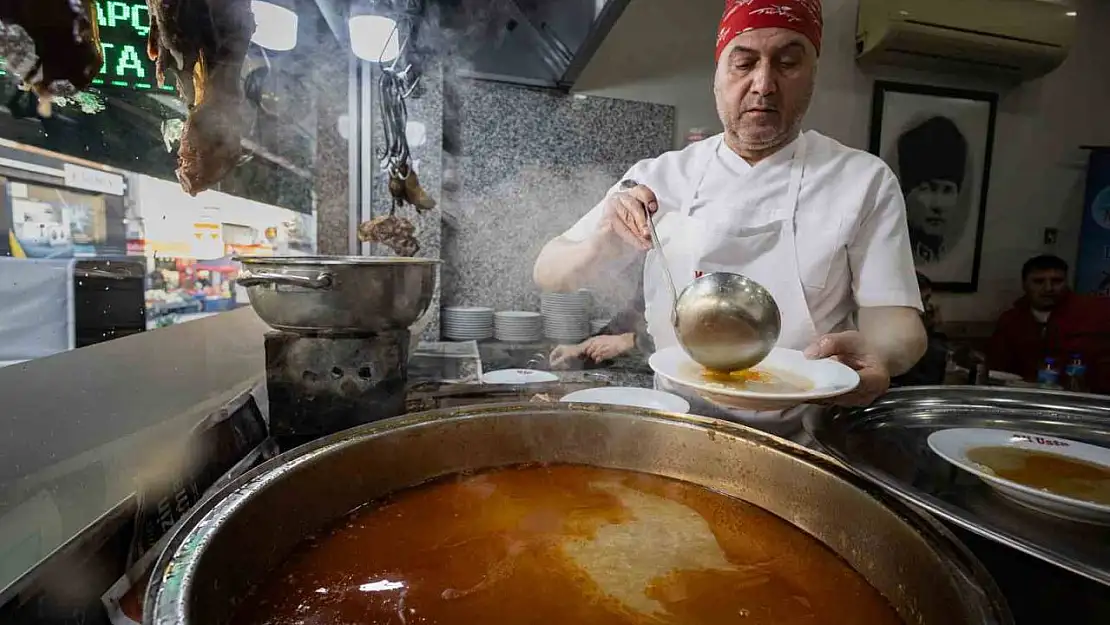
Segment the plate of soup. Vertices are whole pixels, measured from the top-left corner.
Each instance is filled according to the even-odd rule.
[[[932,450],[944,459],[980,477],[1000,494],[1018,504],[1060,517],[1083,522],[1110,525],[1110,449],[1067,439],[1025,432],[972,428],[958,428],[938,431],[929,436],[928,443]]]
[[[689,388],[699,393],[733,398],[801,403],[834,397],[848,393],[855,389],[860,381],[858,373],[837,361],[829,359],[808,360],[801,351],[775,347],[761,363],[747,370],[726,372],[709,370],[697,363],[679,346],[659,350],[650,357],[649,363],[654,372],[674,384]]]

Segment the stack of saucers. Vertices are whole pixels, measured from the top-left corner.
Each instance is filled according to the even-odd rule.
[[[495,337],[500,341],[520,343],[539,342],[543,337],[543,319],[540,313],[524,311],[500,311],[494,315]]]
[[[601,332],[610,324],[611,320],[612,319],[605,318],[601,319],[594,319],[590,321],[590,329],[591,335],[595,335]]]
[[[443,322],[443,334],[445,338],[458,341],[481,340],[492,338],[494,334],[494,309],[482,307],[448,307],[444,309]]]
[[[575,342],[582,341],[590,335],[590,293],[584,290],[570,293],[546,293],[541,296],[541,308],[545,336],[552,340],[566,342]]]

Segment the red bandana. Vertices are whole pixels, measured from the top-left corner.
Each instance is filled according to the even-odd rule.
[[[765,28],[784,28],[800,33],[808,38],[820,53],[823,22],[821,0],[728,0],[720,25],[717,38],[715,60],[719,60],[723,51],[730,41],[739,35],[750,30]]]

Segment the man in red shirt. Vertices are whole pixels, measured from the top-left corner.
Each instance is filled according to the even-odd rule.
[[[1086,380],[1092,392],[1110,394],[1110,299],[1072,293],[1067,284],[1068,265],[1064,260],[1054,256],[1045,255],[1032,258],[1022,268],[1022,281],[1025,295],[999,318],[988,349],[988,366],[992,369],[1018,374],[1028,381],[1036,381],[1038,370],[1044,367],[1046,358],[1054,358],[1063,383],[1064,370],[1074,357],[1078,356],[1086,366]]]

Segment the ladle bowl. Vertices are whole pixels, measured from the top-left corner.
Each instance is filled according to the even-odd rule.
[[[724,272],[714,272],[702,276],[687,286],[677,298],[675,329],[679,342],[692,359],[706,368],[718,371],[737,371],[755,366],[768,355],[777,342],[781,331],[781,312],[769,290],[744,275]]]

